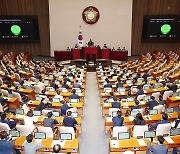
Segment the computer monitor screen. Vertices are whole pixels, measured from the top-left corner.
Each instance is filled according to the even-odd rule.
[[[142,88],[145,90],[149,90],[150,89],[149,85],[146,85]]]
[[[72,134],[70,133],[60,133],[60,140],[72,140]]]
[[[138,114],[136,113],[139,113],[139,110],[132,110],[131,112],[131,116],[134,117]]]
[[[104,89],[106,93],[108,93],[112,92],[112,89],[110,88],[105,89],[107,88]]]
[[[64,88],[62,88],[61,92],[63,93],[67,93],[68,91],[68,89]]]
[[[55,117],[60,117],[60,112],[54,111],[52,112]]]
[[[53,102],[55,103],[59,103],[60,101],[60,99],[58,98],[53,98]]]
[[[172,108],[166,108],[166,113],[173,113],[174,111],[174,109]]]
[[[147,82],[148,82],[152,81],[152,77],[147,77]]]
[[[156,136],[155,131],[145,131],[144,134],[144,138],[154,138]]]
[[[37,139],[46,139],[46,133],[42,132],[35,132],[34,134],[34,138]]]
[[[9,130],[9,134],[13,137],[20,137],[20,132],[16,130]]]
[[[119,132],[118,134],[118,138],[119,140],[130,139],[130,133],[128,132]]]
[[[154,88],[160,88],[161,87],[160,83],[155,83],[154,86]]]
[[[49,88],[50,93],[51,92],[54,92],[56,90],[53,88]]]
[[[36,96],[36,101],[37,101],[41,102],[42,98],[43,97]]]
[[[119,90],[117,91],[121,92],[125,92],[125,88],[121,88],[123,87],[117,89]]]
[[[173,136],[180,135],[180,128],[175,128],[177,129],[171,129],[170,132],[170,136]]]
[[[72,103],[78,103],[79,101],[79,99],[69,99],[69,102]]]
[[[73,118],[78,118],[78,112],[72,112],[72,114],[71,114]]]
[[[59,81],[55,81],[55,84],[58,85],[61,83]]]
[[[143,79],[139,78],[137,80],[138,83],[142,83],[143,81]]]
[[[114,99],[112,98],[108,98],[108,102],[114,102]]]
[[[45,85],[46,84],[49,84],[49,80],[44,80]]]
[[[128,98],[127,97],[127,102],[134,102],[134,98],[132,97]]]
[[[76,93],[81,93],[81,89],[76,89]]]
[[[16,114],[23,115],[24,115],[24,110],[22,109],[16,109]]]
[[[117,115],[117,111],[113,111],[112,113],[112,117],[116,117]]]
[[[26,89],[31,90],[32,89],[31,85],[27,85],[26,88]]]
[[[173,95],[174,97],[179,96],[179,93],[178,92],[174,92]]]
[[[156,109],[152,109],[154,110],[149,110],[149,115],[157,115],[158,114],[158,110]]]
[[[11,98],[15,97],[14,96],[13,94],[8,93],[8,97]]]
[[[132,84],[132,80],[126,80],[126,84]]]
[[[36,116],[41,116],[41,111],[39,111],[33,110],[33,115]]]

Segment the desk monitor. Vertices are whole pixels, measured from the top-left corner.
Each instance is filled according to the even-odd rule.
[[[106,89],[107,88],[104,89],[105,93],[109,93],[112,92],[112,88],[108,88]]]
[[[39,79],[36,79],[33,81],[38,82],[39,82]]]
[[[9,130],[9,135],[11,135],[13,137],[20,137],[20,131],[14,130]]]
[[[79,101],[79,99],[69,99],[69,102],[72,103],[78,103]]]
[[[8,98],[13,98],[15,96],[12,94],[8,93]]]
[[[78,118],[78,112],[72,112],[72,114],[71,114],[73,118]]]
[[[46,84],[49,84],[49,80],[44,80],[45,85]]]
[[[22,109],[16,109],[16,114],[23,115],[24,115],[24,110]]]
[[[114,102],[114,99],[112,98],[108,98],[108,102],[111,102],[109,103]]]
[[[132,80],[126,80],[126,84],[132,84]]]
[[[64,93],[68,93],[68,89],[64,88],[62,88],[61,92]]]
[[[55,88],[49,88],[49,92],[55,92]]]
[[[76,91],[76,93],[81,93],[81,89],[75,89]]]
[[[155,131],[145,131],[144,134],[144,138],[154,138],[156,135]]]
[[[55,83],[57,85],[61,84],[60,83],[60,82],[56,80]]]
[[[28,90],[32,90],[32,89],[31,85],[26,85],[26,89]]]
[[[138,114],[136,113],[139,113],[139,110],[132,110],[131,112],[131,116],[134,117]]]
[[[39,111],[33,110],[33,115],[36,116],[41,116],[41,111]]]
[[[134,98],[132,97],[128,98],[127,97],[127,102],[134,102]]]
[[[147,82],[148,82],[152,81],[152,77],[147,77]]]
[[[171,129],[170,132],[170,136],[173,136],[180,135],[180,128],[175,128],[177,129]]]
[[[131,73],[131,70],[128,70],[128,73]]]
[[[44,98],[37,96],[36,97],[36,101],[42,102],[40,101]]]
[[[166,108],[166,113],[168,114],[169,113],[173,113],[174,111],[174,109],[172,108]]]
[[[144,85],[143,89],[145,90],[149,90],[150,88],[150,86],[148,85]]]
[[[112,117],[116,117],[117,115],[117,111],[113,111],[112,113]]]
[[[131,91],[136,92],[138,91],[138,88],[137,87],[133,87],[132,86]]]
[[[53,102],[56,103],[60,103],[60,98],[53,98]]]
[[[131,75],[133,76],[132,77],[134,78],[138,75],[135,73]]]
[[[155,83],[154,86],[155,90],[156,89],[161,87],[160,83]]]
[[[158,110],[156,109],[152,109],[154,110],[149,110],[149,115],[157,115],[158,114]]]
[[[35,132],[34,134],[34,138],[37,139],[46,139],[46,133],[42,132]]]
[[[130,139],[130,133],[128,132],[119,132],[118,135],[118,140]]]
[[[178,92],[174,92],[173,95],[174,97],[179,96],[179,93]]]
[[[138,78],[137,81],[137,83],[142,83],[143,82],[143,78]]]
[[[54,111],[52,112],[55,117],[60,117],[60,112],[56,111]]]
[[[125,88],[121,87],[117,89],[119,90],[117,91],[121,92],[125,92]]]
[[[70,133],[60,133],[60,140],[72,140],[72,134]]]

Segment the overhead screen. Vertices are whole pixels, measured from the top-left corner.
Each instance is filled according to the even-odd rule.
[[[0,16],[0,42],[10,42],[15,41],[13,42],[34,41],[40,41],[39,34],[38,17],[36,16]]]
[[[180,16],[175,15],[171,16],[172,15],[166,15],[168,16],[162,15],[163,16],[157,15],[159,16],[145,16],[144,18],[142,34],[142,41],[150,41],[154,42],[158,41],[163,42],[179,42],[180,40]]]

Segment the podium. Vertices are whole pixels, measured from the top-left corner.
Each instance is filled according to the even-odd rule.
[[[126,61],[127,61],[127,59],[128,51],[122,51],[124,50],[120,51],[119,50],[117,51],[111,51],[111,59],[113,60]]]
[[[110,59],[110,57],[111,49],[109,48],[105,49],[101,49],[101,53],[102,57],[101,55],[102,59]]]
[[[84,50],[84,59],[88,58],[87,57],[87,54],[92,54],[93,55],[94,54],[97,60],[98,58],[98,54],[99,56],[98,51],[100,50],[96,47],[85,47]]]
[[[79,49],[73,48],[72,51],[72,59],[75,60],[77,59],[81,59],[81,50]]]

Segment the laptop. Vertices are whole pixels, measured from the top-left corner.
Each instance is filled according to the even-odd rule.
[[[104,89],[105,93],[109,93],[112,92],[112,88],[107,88],[109,89]]]
[[[134,102],[134,98],[132,97],[128,98],[127,97],[127,102]]]
[[[145,131],[144,134],[144,138],[154,138],[156,135],[155,131]]]
[[[8,98],[13,98],[15,96],[12,94],[8,93]]]
[[[20,137],[20,131],[14,130],[9,130],[9,135],[13,136],[12,137],[12,138],[16,138]]]
[[[173,95],[174,97],[179,96],[179,93],[178,92],[174,92]]]
[[[150,88],[150,86],[148,85],[146,85],[142,88],[145,90],[149,90]]]
[[[16,114],[20,115],[24,115],[24,110],[22,109],[16,109]]]
[[[175,128],[177,129],[171,129],[170,132],[170,136],[173,136],[180,135],[180,128]]]
[[[139,110],[135,110],[133,111],[132,109],[131,114],[131,116],[134,117],[138,114],[136,113],[139,113]]]
[[[35,132],[34,134],[34,138],[37,139],[46,139],[46,133],[42,132]]]
[[[152,81],[152,77],[147,77],[147,82],[148,82]]]
[[[117,89],[119,90],[117,91],[121,92],[125,92],[125,88],[121,88],[123,87]]]
[[[72,114],[71,114],[73,118],[78,118],[78,112],[72,112]]]
[[[53,88],[49,88],[49,92],[55,92],[55,89]]]
[[[41,116],[41,111],[39,111],[33,110],[33,116]]]
[[[154,89],[155,87],[156,89],[161,87],[160,83],[155,83],[154,85]]]
[[[121,140],[130,139],[130,133],[128,132],[119,132],[118,135],[118,140]]]
[[[56,117],[60,117],[60,112],[56,111],[53,111],[52,114]]]
[[[137,79],[137,83],[142,83],[143,81],[143,79],[139,78]]]
[[[31,85],[27,85],[26,88],[28,90],[32,90],[32,89]]]
[[[60,103],[60,98],[53,98],[53,102],[56,103]]]
[[[36,97],[36,101],[42,102],[40,101],[44,98],[37,96]]]
[[[79,99],[69,99],[69,102],[72,103],[78,103],[79,101]]]
[[[157,115],[158,114],[158,110],[156,109],[152,109],[154,110],[149,110],[149,115]]]
[[[72,140],[72,134],[70,133],[60,133],[60,140]]]
[[[174,109],[172,108],[166,108],[166,113],[168,114],[169,113],[173,113],[174,111]]]

